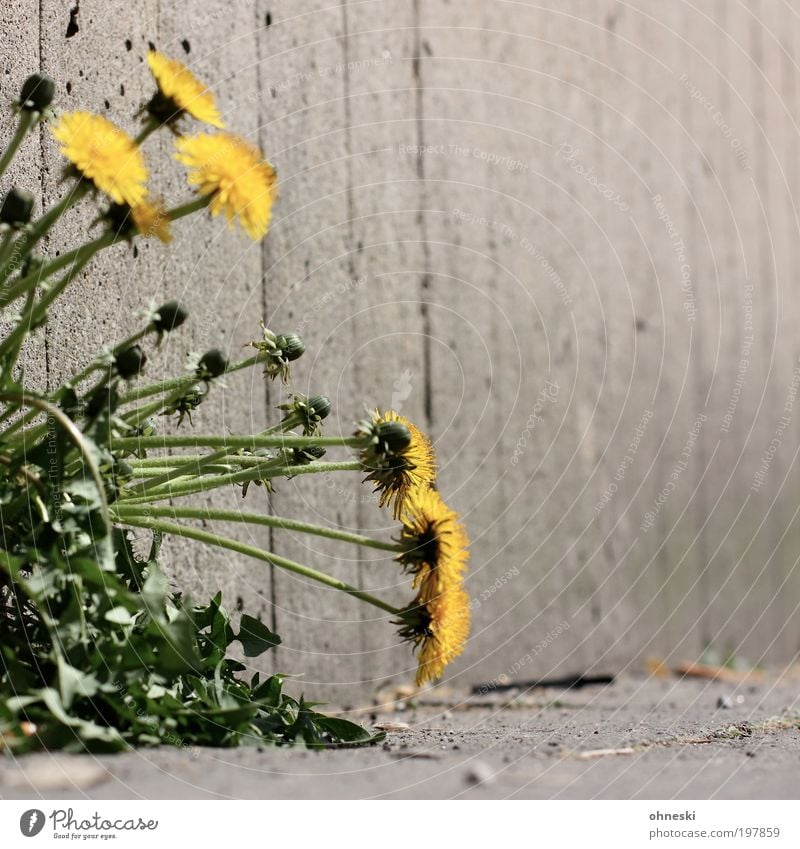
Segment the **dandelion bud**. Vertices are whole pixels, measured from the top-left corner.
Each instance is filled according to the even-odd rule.
[[[165,303],[158,307],[157,311],[152,320],[153,325],[159,333],[169,332],[181,326],[188,319],[188,311],[180,302],[172,300]]]
[[[378,449],[381,453],[390,454],[398,454],[407,448],[411,442],[411,434],[407,426],[401,422],[397,421],[384,421],[378,423],[375,428],[379,448]]]
[[[289,333],[278,335],[275,341],[277,347],[281,350],[281,355],[285,361],[290,362],[295,360],[301,357],[305,351],[305,347],[304,343],[299,335],[295,333]]]
[[[122,378],[127,379],[134,377],[140,373],[144,367],[147,361],[147,357],[142,348],[138,345],[134,345],[116,355],[115,360],[115,364],[117,372]]]
[[[228,364],[228,360],[219,349],[211,349],[202,356],[198,365],[198,376],[204,379],[211,379],[221,376],[227,368]]]
[[[10,190],[6,196],[0,209],[0,223],[6,224],[15,229],[22,227],[30,221],[34,205],[34,198],[29,192],[15,187]]]
[[[36,73],[26,79],[22,86],[19,100],[20,108],[25,110],[43,112],[53,101],[55,94],[55,83],[52,78],[44,74]]]
[[[319,420],[325,419],[330,414],[331,408],[331,402],[325,395],[315,395],[308,398],[306,402],[306,405],[316,418]]]

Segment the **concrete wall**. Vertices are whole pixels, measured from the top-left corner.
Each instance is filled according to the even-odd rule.
[[[147,301],[180,296],[193,306],[192,330],[170,339],[150,373],[212,343],[237,352],[264,315],[275,329],[300,328],[309,352],[296,371],[296,389],[328,392],[345,431],[367,404],[396,405],[433,434],[441,460],[441,490],[466,518],[474,542],[472,573],[475,627],[468,653],[454,668],[459,682],[626,667],[652,655],[672,660],[696,657],[706,645],[765,664],[788,661],[798,649],[797,408],[797,209],[798,18],[787,4],[578,0],[540,2],[401,0],[337,3],[318,0],[137,0],[6,0],[2,7],[2,98],[9,100],[26,74],[41,67],[58,80],[61,107],[97,109],[127,127],[150,85],[144,59],[149,42],[187,62],[216,90],[232,127],[259,142],[280,170],[282,196],[272,232],[260,247],[208,220],[178,228],[173,250],[152,244],[113,250],[80,279],[28,360],[32,375],[49,384],[86,359],[97,344],[121,336]],[[256,564],[175,544],[170,551],[175,574],[199,593],[223,589],[230,605],[266,615],[284,637],[277,668],[302,673],[306,690],[345,699],[411,673],[414,663],[385,620],[357,604]],[[280,484],[270,504],[261,489],[248,496],[256,508],[389,533],[385,515],[358,484],[320,488],[303,481]],[[402,600],[408,592],[389,563],[333,545],[247,530],[260,543]],[[197,419],[196,427],[259,428],[280,396],[255,374],[229,381]],[[27,151],[18,180],[50,203],[60,192],[58,154],[46,133]],[[45,248],[54,253],[82,234],[90,213],[66,223]],[[179,196],[182,174],[170,166],[160,179],[166,197]],[[167,159],[170,139],[163,133],[146,148],[153,162]]]

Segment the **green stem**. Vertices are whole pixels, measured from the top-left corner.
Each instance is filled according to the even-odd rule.
[[[121,406],[130,403],[158,394],[183,388],[187,388],[198,381],[196,373],[162,381],[136,389],[123,396],[119,402]],[[267,354],[261,353],[229,365],[226,369],[225,374],[229,374],[258,364],[266,358]]]
[[[12,331],[0,344],[0,352],[13,351],[18,344],[37,324],[43,317],[48,306],[60,296],[75,276],[80,272],[90,259],[92,255],[88,255],[76,261],[67,274],[57,283],[44,293],[39,301],[32,303],[20,319]]]
[[[19,116],[19,121],[15,132],[8,146],[0,159],[0,178],[4,174],[28,132],[35,124],[40,116],[38,111],[26,109],[21,109]]]
[[[145,504],[150,502],[187,496],[229,485],[286,476],[297,476],[324,472],[347,471],[361,471],[363,467],[359,462],[324,463],[318,462],[302,465],[274,465],[277,461],[273,460],[258,466],[227,474],[208,476],[155,489],[144,495],[140,495],[133,491],[131,495],[122,495],[118,503],[131,504]]]
[[[74,262],[81,261],[85,256],[87,261],[98,252],[113,245],[119,240],[119,236],[109,231],[96,239],[63,254],[35,271],[16,281],[0,298],[0,306],[7,305],[58,271]]]
[[[8,225],[2,225],[0,229],[5,228],[0,239],[0,265],[6,261],[10,248],[12,242],[15,235],[15,230]]]
[[[119,519],[124,524],[180,536],[232,551],[269,563],[343,592],[381,609],[393,615],[402,615],[403,611],[366,592],[352,586],[327,574],[295,562],[276,554],[239,541],[206,531],[177,524],[140,517],[129,517]]]
[[[74,423],[57,407],[44,399],[33,396],[4,392],[0,394],[0,401],[13,403],[19,406],[33,407],[44,413],[58,423],[78,449],[95,484],[99,501],[101,506],[101,512],[107,532],[106,538],[110,538],[111,528],[108,507],[103,479],[89,443]]]
[[[74,205],[87,194],[91,186],[87,181],[80,180],[71,191],[23,233],[15,244],[14,255],[0,266],[0,281],[5,281],[11,272],[35,246],[48,231],[61,215]],[[44,269],[26,278],[37,281],[43,279],[41,275]],[[0,305],[8,304],[9,299],[4,296],[0,300]],[[24,293],[24,289],[15,294],[15,298]]]
[[[402,551],[401,547],[393,543],[388,543],[362,535],[276,516],[208,508],[174,507],[157,507],[145,508],[130,506],[121,503],[113,508],[112,512],[123,523],[128,518],[165,518],[236,522],[290,530],[350,543],[379,550],[395,553]]]
[[[111,450],[136,451],[143,449],[192,448],[208,447],[217,448],[255,450],[259,448],[287,448],[316,446],[325,447],[364,447],[366,437],[358,436],[302,436],[290,434],[259,435],[242,436],[190,435],[185,436],[177,435],[122,437],[112,439]]]
[[[136,145],[141,146],[146,139],[161,126],[161,122],[151,117],[150,116],[140,132],[134,139]]]
[[[106,357],[98,357],[91,362],[80,372],[70,378],[65,382],[64,386],[75,387],[92,375],[95,372],[108,366]],[[144,328],[128,337],[113,347],[110,352],[110,357],[115,357],[123,351],[126,350],[149,334],[154,331],[153,325],[149,324]]]
[[[214,196],[210,194],[208,195],[201,195],[191,200],[168,211],[167,215],[170,220],[174,221],[194,213],[207,207]]]

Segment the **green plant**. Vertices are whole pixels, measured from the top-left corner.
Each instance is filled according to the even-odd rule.
[[[469,606],[461,585],[469,544],[457,518],[432,487],[436,463],[428,439],[398,414],[373,412],[349,435],[327,436],[321,432],[331,406],[325,395],[296,395],[281,407],[281,419],[261,433],[237,436],[182,431],[218,381],[239,370],[259,366],[268,380],[290,381],[290,364],[302,356],[306,346],[296,333],[275,333],[263,324],[252,355],[233,363],[218,349],[191,356],[182,375],[143,383],[151,347],[185,324],[189,310],[173,300],[150,310],[139,330],[90,359],[84,368],[49,393],[32,391],[18,365],[22,344],[47,322],[49,309],[96,254],[122,241],[153,236],[168,244],[172,222],[207,209],[239,221],[253,239],[266,235],[275,194],[275,172],[256,150],[228,133],[178,138],[178,158],[187,165],[195,196],[169,209],[149,197],[140,145],[161,126],[176,127],[191,115],[221,127],[213,97],[206,92],[199,110],[188,89],[164,85],[167,74],[187,83],[177,62],[150,57],[159,90],[147,105],[144,130],[133,140],[105,119],[82,112],[63,114],[53,131],[70,163],[65,176],[73,182],[62,200],[35,220],[31,195],[19,188],[9,190],[0,212],[0,305],[10,323],[0,342],[0,616],[0,744],[15,751],[34,748],[107,749],[162,742],[180,746],[286,742],[314,747],[371,743],[378,739],[355,724],[314,711],[315,705],[283,694],[283,675],[245,678],[246,666],[230,655],[233,642],[250,659],[278,645],[281,639],[259,620],[245,613],[236,625],[217,596],[199,607],[170,586],[158,556],[165,533],[254,558],[340,590],[391,615],[402,637],[419,649],[419,684],[438,676],[466,641]],[[272,487],[276,478],[349,472],[366,475],[403,524],[398,541],[386,541],[262,512],[226,511],[191,502],[193,497],[223,487]],[[402,609],[320,570],[216,532],[216,521],[259,524],[386,551],[413,575],[414,599]],[[99,197],[101,235],[50,260],[35,255],[37,243],[71,207]],[[18,105],[19,127],[0,163],[1,176],[24,139],[48,114],[55,85],[40,74],[26,82]],[[148,555],[133,549],[130,527],[150,534]],[[333,461],[324,458],[329,449],[347,449],[356,455]]]

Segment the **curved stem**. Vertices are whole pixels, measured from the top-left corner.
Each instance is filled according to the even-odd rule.
[[[97,489],[104,523],[107,531],[107,537],[110,538],[111,530],[111,523],[102,475],[86,439],[74,423],[56,406],[41,398],[16,393],[2,392],[0,396],[0,401],[11,402],[21,406],[33,407],[41,411],[58,423],[76,447],[83,458]]]
[[[143,128],[134,140],[137,145],[141,146],[146,139],[161,126],[161,122],[156,119],[149,117]]]
[[[276,554],[239,541],[206,531],[177,524],[140,517],[128,516],[120,519],[120,523],[184,537],[229,550],[266,562],[346,593],[394,615],[402,615],[403,611],[370,594],[348,584],[327,574],[295,562]]]
[[[187,375],[158,382],[132,391],[123,396],[119,402],[121,406],[154,395],[183,388],[187,388],[198,381],[197,374],[187,374]],[[229,374],[260,363],[266,358],[266,354],[261,353],[229,365],[224,374]]]
[[[190,495],[229,485],[286,476],[296,476],[321,472],[344,471],[360,471],[364,467],[358,462],[326,463],[312,463],[305,465],[286,465],[284,460],[273,460],[254,467],[227,474],[207,476],[158,488],[141,495],[135,490],[129,490],[130,495],[122,494],[119,504],[138,504]],[[279,462],[285,465],[275,465]]]
[[[111,450],[135,451],[144,449],[191,448],[207,447],[232,449],[285,448],[317,446],[324,447],[362,447],[365,443],[365,437],[359,436],[348,437],[342,436],[302,436],[289,434],[260,435],[240,436],[192,435],[185,436],[175,435],[123,437],[112,439]]]
[[[119,242],[119,236],[109,231],[94,240],[65,253],[33,272],[18,280],[0,296],[0,306],[5,306],[35,287],[56,272],[74,262],[80,261],[86,256],[87,261],[96,253]]]
[[[404,549],[394,543],[388,543],[362,535],[276,516],[210,508],[172,507],[158,507],[144,508],[121,503],[113,508],[112,513],[123,522],[128,518],[165,518],[236,522],[289,530],[327,538],[388,552],[399,553]]]
[[[13,351],[15,347],[36,324],[42,319],[47,308],[64,291],[76,274],[80,272],[91,258],[92,254],[88,254],[75,262],[67,274],[44,294],[39,301],[31,304],[12,331],[0,344],[0,352]]]
[[[0,178],[4,174],[29,130],[33,127],[40,116],[38,111],[26,109],[21,109],[17,128],[8,146],[0,159]]]
[[[23,233],[15,244],[14,256],[0,266],[0,281],[4,281],[49,230],[59,217],[88,193],[91,187],[88,182],[80,180],[71,191]],[[38,272],[25,279],[38,281],[42,274]],[[8,303],[8,299],[3,296],[0,300],[0,305]],[[21,295],[25,290],[16,293],[14,297]]]
[[[191,200],[168,211],[167,215],[170,220],[174,221],[194,213],[207,207],[214,196],[210,194],[197,196]]]

